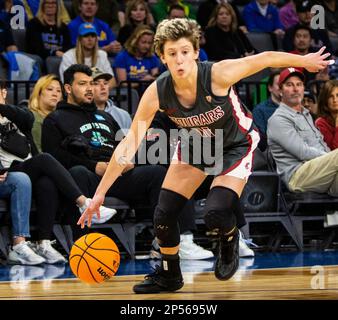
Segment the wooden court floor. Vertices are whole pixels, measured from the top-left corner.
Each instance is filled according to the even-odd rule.
[[[117,276],[100,285],[87,285],[76,279],[63,279],[0,282],[0,299],[7,300],[121,300],[242,300],[254,300],[305,299],[315,299],[338,300],[338,266],[325,266],[247,270],[239,270],[231,280],[225,282],[217,280],[212,272],[198,273],[184,273],[185,286],[179,292],[144,295],[137,295],[132,293],[132,286],[144,277],[139,275]]]

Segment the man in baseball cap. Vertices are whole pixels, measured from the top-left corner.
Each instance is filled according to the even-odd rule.
[[[299,68],[290,67],[285,69],[284,69],[281,71],[278,83],[279,87],[281,87],[284,82],[289,78],[292,76],[297,76],[301,79],[304,84],[305,80],[305,77],[303,73]]]

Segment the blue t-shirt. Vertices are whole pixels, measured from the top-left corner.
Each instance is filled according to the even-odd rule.
[[[107,45],[116,40],[116,37],[107,23],[97,18],[94,18],[94,20],[92,24],[94,25],[98,33],[99,37],[99,41],[98,43],[99,47],[102,47]],[[78,30],[80,25],[85,22],[80,16],[77,16],[76,18],[71,21],[68,25],[71,37],[71,43],[73,47],[74,45],[75,47],[78,34]]]
[[[140,80],[144,75],[151,74],[151,70],[159,67],[160,63],[158,58],[154,55],[140,59],[138,59],[131,55],[125,50],[122,50],[116,57],[114,63],[114,68],[121,68],[126,69],[127,73],[127,80]]]

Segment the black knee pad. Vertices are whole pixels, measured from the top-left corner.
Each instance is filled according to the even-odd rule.
[[[211,189],[207,197],[206,201],[206,205],[204,209],[204,218],[206,226],[209,230],[214,230],[221,233],[226,233],[232,230],[236,225],[236,211],[239,206],[239,198],[236,192],[231,189],[224,187],[218,187],[218,186]]]
[[[161,189],[158,204],[155,210],[154,215],[154,228],[155,234],[161,247],[174,247],[178,245],[180,241],[180,232],[178,224],[178,217],[180,213],[185,205],[188,199],[180,194],[170,190],[165,189]]]

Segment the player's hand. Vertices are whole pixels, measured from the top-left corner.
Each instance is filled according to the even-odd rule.
[[[322,70],[327,67],[330,63],[330,60],[324,60],[330,56],[330,53],[327,53],[323,54],[323,53],[326,48],[327,47],[322,47],[320,50],[314,53],[310,53],[304,56],[305,62],[305,63],[304,67],[310,72],[318,72]]]
[[[100,219],[100,206],[103,204],[104,200],[104,195],[98,195],[96,194],[91,200],[89,205],[85,211],[82,214],[80,218],[77,223],[77,225],[81,225],[82,230],[85,226],[86,222],[88,227],[91,227],[91,223],[93,215],[96,214],[98,219]]]

